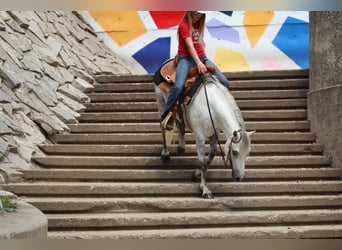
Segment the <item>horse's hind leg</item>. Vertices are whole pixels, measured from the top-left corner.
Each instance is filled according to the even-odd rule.
[[[205,153],[205,138],[203,137],[197,136],[196,139],[197,148],[199,161],[200,165],[200,180],[201,178],[200,184],[200,188],[202,192],[202,198],[209,199],[213,199],[214,197],[212,193],[207,186],[206,178],[207,168],[208,168],[207,161]],[[198,171],[196,171],[195,174],[198,173]]]
[[[166,103],[166,97],[164,93],[159,87],[155,86],[154,87],[155,93],[156,95],[158,111],[159,115],[161,115],[164,111]],[[169,151],[167,147],[166,138],[166,131],[161,126],[162,138],[162,143],[161,156],[161,160],[164,162],[166,162],[170,161],[170,155]]]
[[[183,123],[178,120],[176,120],[176,124],[178,129],[178,135],[179,139],[177,151],[179,155],[184,155],[185,151],[185,128]]]
[[[166,138],[166,130],[162,128],[162,145],[161,156],[161,160],[164,162],[166,162],[170,161],[170,155],[169,151],[167,147]]]

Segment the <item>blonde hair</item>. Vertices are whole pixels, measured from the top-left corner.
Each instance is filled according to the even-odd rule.
[[[202,16],[198,22],[198,26],[199,36],[200,42],[203,42],[204,33],[205,23],[205,14],[202,14]],[[189,23],[191,34],[193,33],[193,24],[192,13],[195,11],[186,11],[183,17],[181,22],[185,21],[185,20]]]

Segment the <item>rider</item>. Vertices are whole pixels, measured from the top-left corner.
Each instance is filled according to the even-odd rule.
[[[197,66],[199,74],[206,74],[207,69],[203,62],[214,67],[215,69],[215,73],[224,86],[229,87],[229,83],[227,79],[214,63],[206,58],[205,48],[205,44],[203,40],[205,21],[205,15],[210,11],[186,11],[184,16],[178,27],[178,45],[176,79],[166,103],[165,110],[161,117],[162,126],[172,130],[172,125],[168,124],[171,116],[171,110],[176,103],[179,96],[182,91],[185,82],[190,68]]]

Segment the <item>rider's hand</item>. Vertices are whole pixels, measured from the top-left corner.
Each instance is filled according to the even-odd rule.
[[[207,69],[205,65],[201,62],[198,64],[197,63],[197,68],[199,72],[199,74],[205,74],[207,71]]]

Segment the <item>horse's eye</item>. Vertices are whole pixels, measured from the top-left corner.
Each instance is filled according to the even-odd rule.
[[[239,154],[239,152],[235,150],[232,151],[233,156],[237,157]]]

